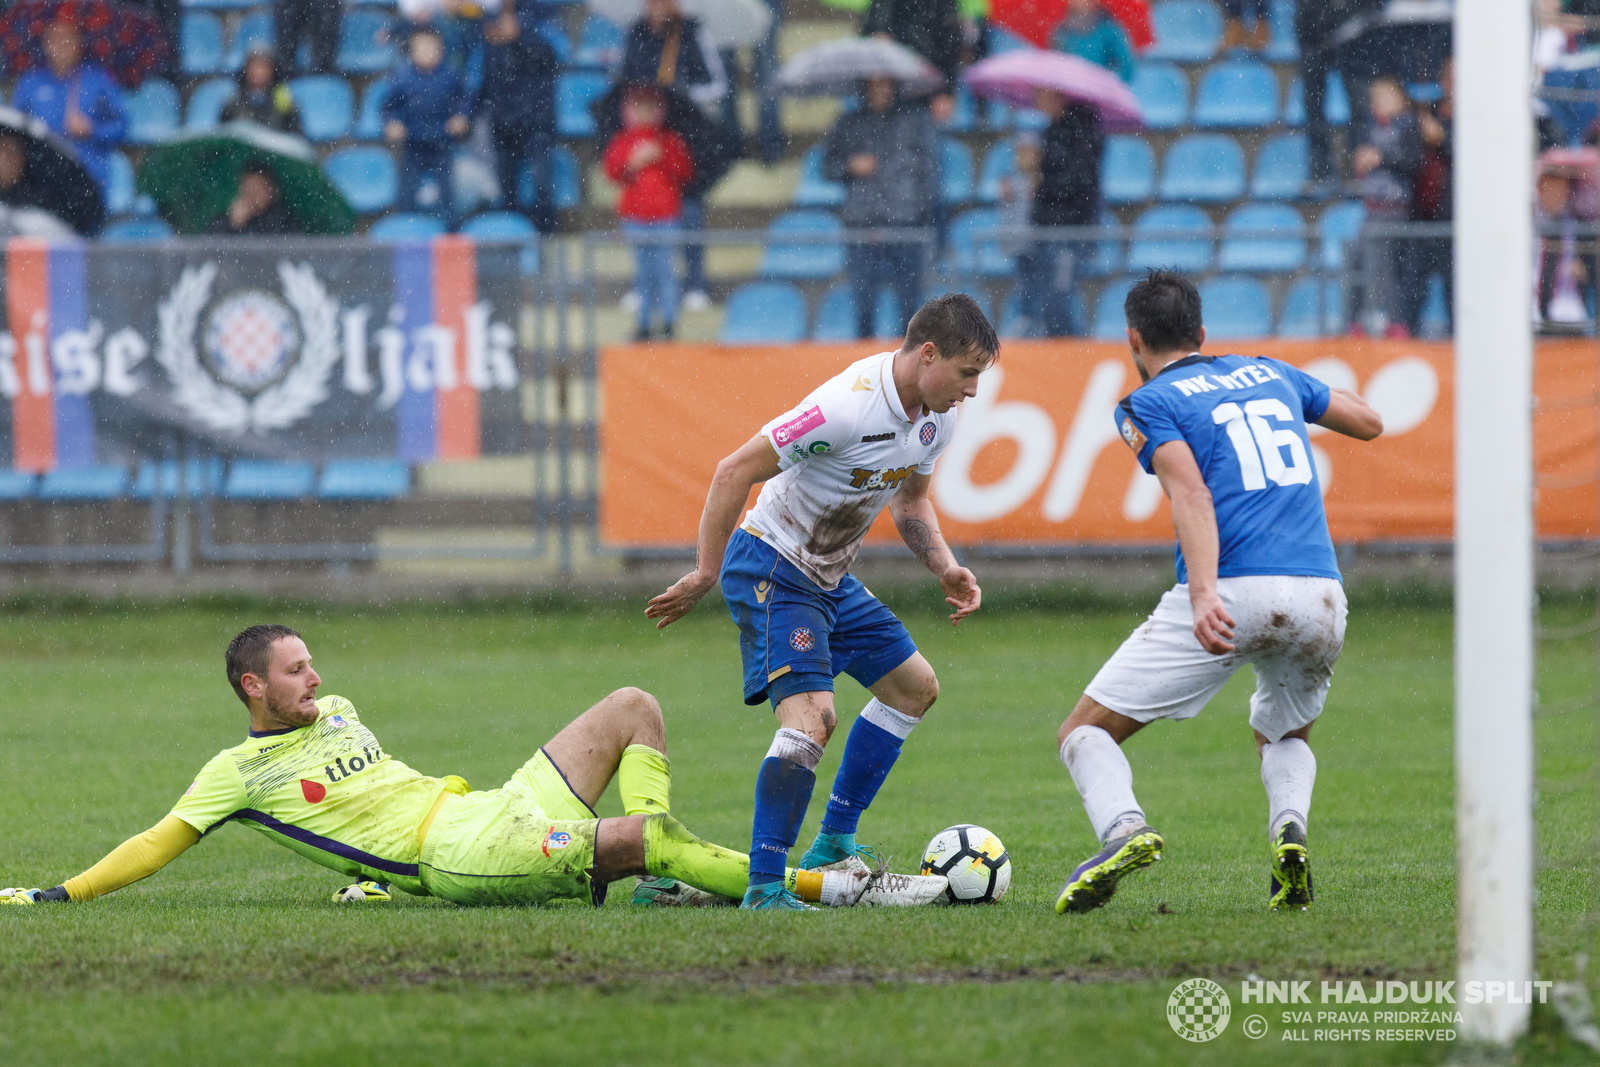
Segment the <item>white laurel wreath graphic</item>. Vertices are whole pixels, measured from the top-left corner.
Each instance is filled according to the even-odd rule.
[[[337,341],[338,304],[328,294],[309,264],[295,265],[285,261],[277,264],[284,297],[299,317],[304,340],[300,359],[283,379],[250,400],[236,390],[215,380],[202,366],[194,343],[200,314],[209,301],[218,266],[214,263],[185,269],[168,298],[159,308],[160,343],[156,356],[174,385],[174,401],[205,425],[215,430],[236,433],[252,430],[259,433],[288,427],[303,418],[327,397],[327,378],[340,357]]]

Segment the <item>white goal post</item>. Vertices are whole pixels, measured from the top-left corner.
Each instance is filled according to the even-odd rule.
[[[1523,983],[1533,978],[1534,776],[1532,708],[1534,688],[1533,351],[1530,315],[1533,245],[1532,6],[1530,0],[1455,0],[1455,337],[1456,353],[1454,498],[1456,819],[1458,858],[1458,981]],[[1500,1002],[1462,1005],[1464,1039],[1505,1044],[1527,1030],[1529,1006]]]

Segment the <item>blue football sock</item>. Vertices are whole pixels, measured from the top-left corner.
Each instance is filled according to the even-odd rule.
[[[918,720],[893,710],[874,698],[853,724],[823,819],[822,832],[835,835],[854,834],[861,815],[873,800],[898,757],[904,740]]]
[[[750,885],[755,886],[784,879],[788,852],[796,842],[816,781],[815,768],[823,749],[804,734],[794,730],[782,729],[758,772],[750,860]]]

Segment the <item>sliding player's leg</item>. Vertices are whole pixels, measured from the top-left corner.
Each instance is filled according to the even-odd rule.
[[[540,750],[570,791],[581,801],[592,817],[594,805],[614,776],[618,778],[627,814],[651,814],[670,810],[670,765],[665,754],[665,726],[661,707],[652,695],[640,689],[629,687],[614,691],[567,725]],[[556,817],[567,817],[550,811]]]

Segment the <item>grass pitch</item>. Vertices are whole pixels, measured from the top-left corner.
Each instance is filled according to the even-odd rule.
[[[927,838],[951,822],[979,822],[1002,836],[1015,864],[1011,893],[998,907],[776,915],[631,909],[623,882],[606,908],[465,909],[417,897],[369,907],[335,907],[327,897],[344,880],[237,826],[216,833],[157,876],[96,903],[0,912],[0,1052],[19,1062],[322,1062],[359,1056],[392,1062],[931,1063],[999,1057],[1002,1062],[1437,1063],[1454,1054],[1449,1042],[1315,1041],[1286,1048],[1281,1010],[1239,1004],[1239,980],[1447,980],[1453,976],[1454,906],[1450,618],[1440,609],[1357,605],[1328,710],[1313,736],[1320,772],[1310,832],[1318,901],[1307,914],[1268,914],[1264,798],[1245,712],[1251,677],[1244,671],[1197,721],[1152,726],[1128,744],[1139,797],[1169,843],[1162,863],[1125,883],[1110,907],[1086,916],[1055,917],[1051,905],[1065,875],[1095,844],[1054,746],[1054,730],[1095,670],[1141,617],[1138,613],[989,609],[954,632],[919,598],[893,598],[940,677],[942,696],[862,824],[861,836],[912,869]],[[14,611],[0,619],[1,884],[53,886],[163,816],[206,759],[241,735],[246,717],[222,677],[222,647],[240,627],[272,617],[306,634],[327,693],[348,696],[390,753],[429,774],[459,773],[480,789],[497,785],[570,717],[619,684],[649,688],[666,706],[676,814],[705,838],[747,847],[754,769],[772,734],[770,714],[740,704],[736,633],[717,604],[659,635],[634,611],[146,609],[108,612]],[[1593,729],[1589,713],[1540,720],[1540,970],[1567,979],[1590,939]],[[1205,1046],[1182,1042],[1165,1022],[1167,994],[1190,976],[1213,977],[1235,998],[1229,1030]],[[1542,650],[1542,698],[1553,709],[1594,687],[1593,643],[1582,640]],[[1522,1062],[1562,1061],[1576,1054],[1543,1011]],[[843,744],[842,730],[825,759],[801,848],[815,830]],[[844,678],[837,694],[844,729],[867,695]],[[1242,1019],[1256,1011],[1270,1020],[1265,1039],[1244,1037]],[[1581,620],[1576,608],[1546,612],[1547,624]],[[600,813],[622,813],[613,791]]]

